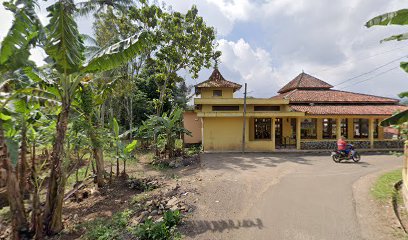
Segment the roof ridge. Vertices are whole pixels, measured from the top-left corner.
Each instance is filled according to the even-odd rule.
[[[296,88],[299,88],[304,75],[304,73],[303,71],[300,75],[300,79],[298,80]]]
[[[394,100],[399,102],[399,99],[386,97],[379,96],[370,94],[360,93],[353,92],[340,90],[334,89],[329,89],[330,91],[334,91],[341,92],[350,93],[360,95],[362,95],[374,97],[385,99]]]

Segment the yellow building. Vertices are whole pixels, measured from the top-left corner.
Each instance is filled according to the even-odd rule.
[[[344,136],[358,148],[374,148],[378,149],[391,148],[402,148],[403,143],[397,140],[384,138],[384,129],[378,125],[381,120],[390,116],[395,112],[407,109],[407,107],[398,104],[398,100],[370,95],[334,90],[332,85],[305,73],[299,75],[278,91],[279,95],[269,98],[246,98],[246,112],[244,118],[244,98],[234,98],[234,93],[243,86],[225,79],[216,68],[208,80],[195,85],[196,94],[202,97],[194,99],[195,111],[201,123],[201,131],[193,131],[193,135],[200,134],[204,151],[242,151],[243,143],[246,151],[252,152],[259,151],[274,151],[278,149],[334,149],[339,136]],[[245,136],[243,133],[245,127]]]

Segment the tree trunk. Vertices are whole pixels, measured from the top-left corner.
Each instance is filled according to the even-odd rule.
[[[3,162],[3,167],[7,173],[6,183],[7,189],[7,195],[10,208],[11,215],[12,229],[12,239],[16,240],[25,239],[30,239],[29,229],[22,196],[21,193],[15,170],[12,165],[11,162],[5,141],[2,125],[2,121],[0,119],[0,158]]]
[[[21,133],[21,143],[20,156],[19,173],[19,177],[20,191],[22,196],[24,196],[26,192],[27,188],[27,180],[26,176],[27,162],[27,131],[26,124],[24,121],[22,126]]]
[[[132,130],[133,126],[133,99],[131,95],[130,100],[130,112],[129,131],[130,129],[129,135],[129,139],[132,140],[133,138]]]
[[[36,155],[36,145],[35,140],[34,140],[32,148],[31,162],[32,166],[32,170],[33,194],[33,199],[32,206],[33,206],[31,218],[31,227],[32,231],[34,234],[34,238],[35,240],[39,240],[43,239],[43,235],[42,228],[43,228],[42,221],[41,210],[40,205],[39,190],[38,175],[36,169],[36,163],[35,159]]]
[[[66,134],[69,114],[70,104],[63,100],[62,110],[58,117],[57,123],[56,136],[51,157],[51,173],[48,184],[48,189],[46,198],[46,202],[44,216],[44,221],[45,233],[50,236],[59,232],[63,229],[62,218],[62,209],[64,193],[65,181],[62,164],[63,160],[64,148],[64,142]]]
[[[93,147],[93,152],[96,164],[96,168],[97,182],[98,187],[103,187],[104,185],[104,166],[103,155],[103,151],[102,147],[95,147],[94,149]]]
[[[119,175],[119,157],[116,157],[116,177],[120,176]]]

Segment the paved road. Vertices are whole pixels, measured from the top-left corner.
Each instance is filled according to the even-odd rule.
[[[187,239],[235,239],[320,240],[334,239],[343,240],[363,239],[355,207],[352,186],[360,177],[376,172],[394,169],[402,165],[402,158],[386,155],[376,155],[364,156],[359,164],[351,163],[336,164],[327,156],[306,156],[278,154],[247,154],[243,156],[239,154],[205,154],[203,158],[203,168],[199,174],[203,181],[196,183],[201,194],[197,203],[198,208],[195,214],[188,222],[189,230]]]

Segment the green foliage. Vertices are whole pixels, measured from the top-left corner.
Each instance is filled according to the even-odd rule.
[[[180,145],[182,145],[179,140],[182,134],[186,134],[191,135],[191,132],[184,128],[182,122],[183,114],[183,110],[180,108],[176,108],[169,114],[165,113],[160,117],[155,115],[149,116],[149,119],[145,121],[139,129],[139,136],[146,139],[152,140],[156,139],[155,147],[161,150],[165,150],[169,152],[170,157],[173,157],[173,152],[177,149],[181,149],[176,147],[176,142]]]
[[[199,146],[193,146],[188,148],[186,152],[187,154],[187,155],[191,156],[197,154],[199,154],[201,151],[201,145],[197,145]]]
[[[371,192],[375,198],[384,203],[389,203],[395,191],[394,184],[395,184],[402,179],[402,174],[400,169],[393,171],[385,174],[379,177],[375,183],[371,191]]]
[[[408,122],[408,110],[407,110],[400,112],[390,117],[385,119],[381,122],[381,126],[385,126],[396,125],[405,124],[403,123]]]
[[[139,194],[138,194],[132,197],[131,204],[136,204],[146,201],[149,197],[149,195],[145,193],[141,193]]]
[[[400,9],[400,10],[392,12],[385,13],[375,17],[368,21],[365,25],[367,27],[379,26],[396,25],[408,25],[408,9]],[[386,41],[396,40],[398,41],[407,40],[408,38],[408,33],[403,33],[401,34],[394,35],[392,36],[381,40],[381,42]],[[402,62],[401,61],[400,66],[404,71],[408,72],[408,62]]]
[[[0,218],[3,220],[1,221],[9,222],[11,219],[11,215],[10,208],[9,206],[5,206],[5,207],[0,208]]]
[[[385,13],[375,17],[368,21],[365,25],[366,27],[370,27],[378,25],[382,25],[383,26],[392,24],[395,25],[407,25],[408,23],[408,9],[402,9],[397,11]]]
[[[64,73],[73,73],[78,72],[81,65],[84,59],[84,55],[83,53],[85,48],[80,34],[79,33],[77,24],[75,21],[73,14],[76,8],[72,0],[65,1],[59,1],[47,8],[50,17],[50,21],[47,27],[48,32],[47,41],[45,46],[45,50],[49,57],[51,57],[57,70]]]
[[[134,140],[124,148],[124,153],[126,154],[130,154],[136,147],[138,142],[137,140]]]
[[[132,215],[132,210],[125,210],[125,211],[117,213],[111,218],[105,219],[98,219],[83,225],[87,230],[84,238],[88,240],[112,240],[116,239],[118,240],[123,239],[123,235],[128,232],[126,228],[131,215]]]
[[[41,34],[41,24],[35,12],[36,1],[32,0],[28,0],[26,1],[20,1],[17,3],[14,1],[4,1],[3,4],[5,8],[14,14],[14,19],[12,25],[7,34],[1,43],[0,52],[0,73],[4,73],[6,71],[13,71],[25,65],[30,64],[28,58],[30,55],[29,51],[31,47],[35,46]]]
[[[161,240],[176,239],[180,238],[180,234],[177,232],[176,227],[181,221],[180,211],[168,211],[164,213],[163,221],[154,223],[152,220],[148,220],[141,224],[137,226],[135,230],[133,231],[136,236],[142,240]]]

